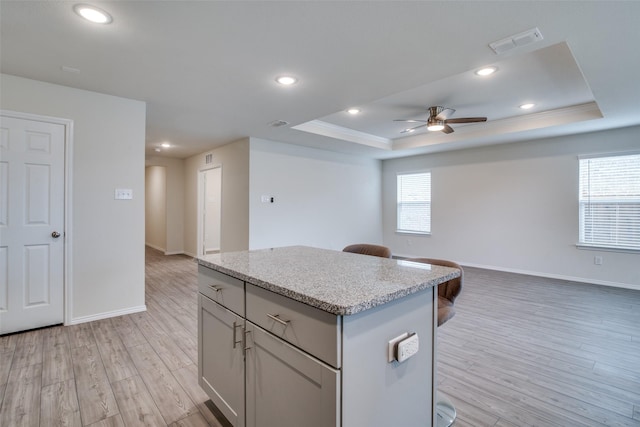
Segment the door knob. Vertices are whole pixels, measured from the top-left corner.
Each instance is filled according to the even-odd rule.
[[[56,231],[55,231],[51,233],[51,235],[53,238],[57,238],[60,237],[60,233]]]

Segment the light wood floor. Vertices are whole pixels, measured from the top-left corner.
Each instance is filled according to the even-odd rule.
[[[458,410],[457,426],[640,426],[640,292],[466,268],[464,290],[456,303],[457,315],[439,329],[439,391],[449,396]],[[197,383],[197,304],[196,265],[191,259],[181,256],[164,256],[158,251],[147,249],[146,288],[147,312],[66,327],[53,327],[0,338],[0,426],[226,426],[215,417],[216,412]]]

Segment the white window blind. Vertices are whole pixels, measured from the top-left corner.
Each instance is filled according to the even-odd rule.
[[[640,250],[640,154],[590,158],[580,159],[579,169],[580,177],[579,189],[580,229],[579,244],[606,248]]]
[[[397,176],[397,231],[401,232],[418,233],[431,233],[431,172],[423,172],[425,173],[402,174]]]

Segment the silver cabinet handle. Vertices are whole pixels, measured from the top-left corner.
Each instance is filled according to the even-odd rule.
[[[54,230],[51,234],[51,237],[56,238],[58,238],[62,235],[59,232],[55,231]]]
[[[251,331],[249,330],[245,330],[243,334],[243,340],[242,346],[243,344],[243,350],[246,355],[246,351],[252,348],[253,347],[248,346],[247,343],[247,335],[251,333]]]
[[[236,324],[238,323],[234,321],[233,324],[233,349],[235,349],[237,344],[243,343],[242,344],[244,348],[244,344],[243,342],[244,340],[237,341],[236,329],[239,327],[241,328],[243,327],[242,324]]]
[[[207,286],[209,286],[210,290],[211,289],[217,293],[218,292],[222,291],[223,288],[216,286],[212,284]]]
[[[273,315],[268,313],[265,315],[271,319],[277,322],[286,327],[287,326],[290,324],[290,320],[284,320],[279,317],[280,316],[279,314]]]

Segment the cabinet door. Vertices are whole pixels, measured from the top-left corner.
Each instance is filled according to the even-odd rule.
[[[199,374],[199,384],[232,425],[236,427],[244,427],[245,405],[244,361],[242,339],[244,328],[244,319],[199,293],[199,326],[198,330],[199,350],[198,370]]]
[[[246,382],[247,427],[335,427],[340,425],[340,372],[247,321]]]

